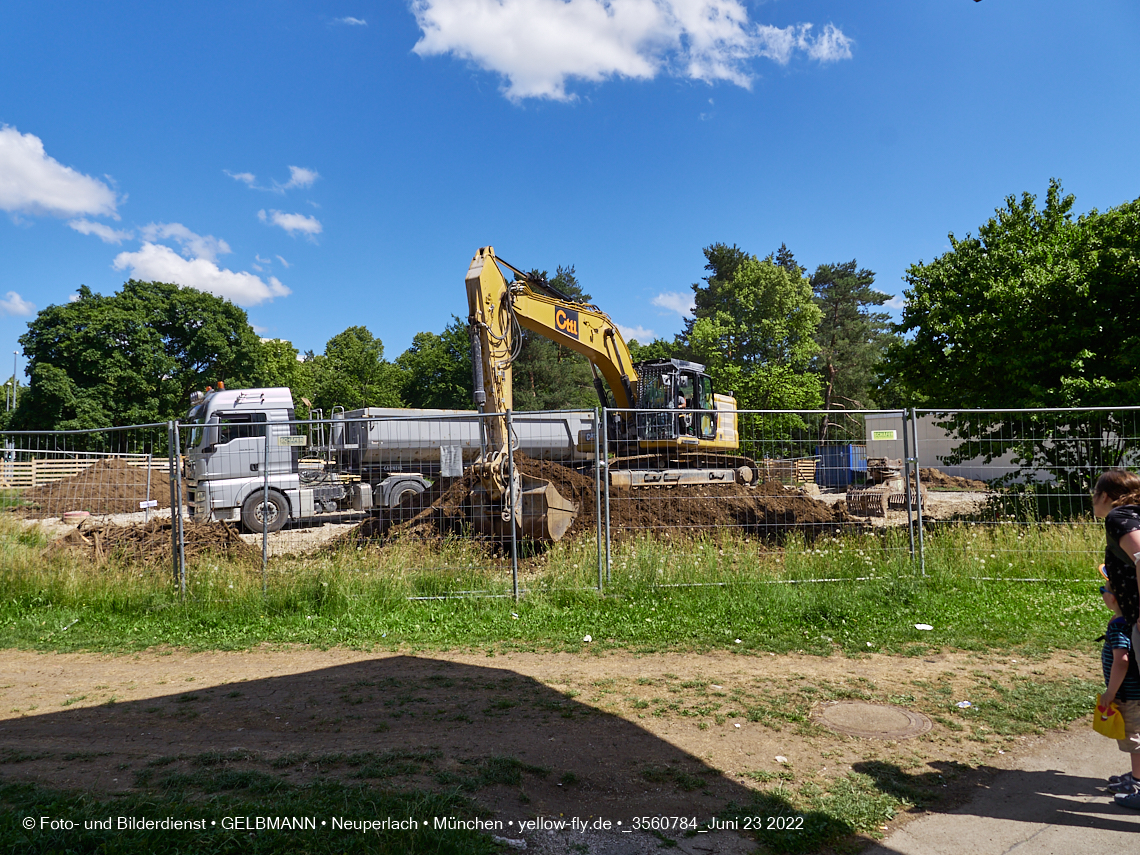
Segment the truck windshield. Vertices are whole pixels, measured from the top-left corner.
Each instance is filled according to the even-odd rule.
[[[198,417],[193,420],[189,441],[189,448],[193,449],[199,447],[201,444],[203,433],[204,418]]]

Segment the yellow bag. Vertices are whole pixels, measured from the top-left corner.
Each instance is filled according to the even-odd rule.
[[[1122,715],[1115,703],[1109,704],[1106,712],[1100,711],[1103,704],[1103,696],[1097,696],[1097,707],[1094,711],[1093,718],[1093,727],[1096,732],[1109,738],[1120,740],[1125,739],[1125,728]]]

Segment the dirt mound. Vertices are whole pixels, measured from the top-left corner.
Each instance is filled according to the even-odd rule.
[[[696,534],[718,528],[732,528],[750,536],[775,537],[789,531],[802,531],[813,536],[855,521],[845,510],[771,482],[751,488],[738,484],[682,485],[665,488],[642,488],[631,490],[610,487],[610,519],[614,538],[629,537],[640,533],[668,531],[682,534]],[[332,549],[369,540],[403,538],[434,539],[450,534],[461,534],[471,529],[471,494],[478,481],[470,472],[460,478],[437,482],[428,492],[405,498],[405,503],[370,519],[330,543]],[[594,479],[559,464],[516,455],[515,463],[521,473],[550,481],[562,496],[577,504],[578,515],[564,537],[591,536],[597,529],[596,493]]]
[[[136,512],[140,511],[139,503],[148,498],[148,472],[146,466],[134,466],[119,458],[108,458],[99,461],[76,475],[27,490],[20,496],[27,504],[17,510],[24,515],[36,518],[59,516],[68,511],[85,510],[97,515]],[[166,471],[151,469],[150,474],[149,498],[158,501],[158,508],[170,508],[170,484]]]
[[[957,476],[948,475],[935,468],[921,468],[919,472],[923,486],[933,489],[939,489],[973,491],[985,491],[991,488],[984,482]]]
[[[171,519],[155,519],[143,524],[124,526],[101,523],[89,519],[48,546],[50,550],[79,551],[98,562],[114,557],[130,559],[148,564],[171,566],[172,560]],[[236,528],[224,523],[199,523],[183,519],[185,557],[188,562],[209,554],[256,561],[260,559],[259,551],[241,539]]]

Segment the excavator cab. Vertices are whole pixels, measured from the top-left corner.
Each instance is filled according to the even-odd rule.
[[[712,380],[700,364],[677,359],[660,359],[639,363],[635,366],[639,377],[636,421],[638,441],[687,443],[703,439],[716,438],[717,418],[713,396]]]

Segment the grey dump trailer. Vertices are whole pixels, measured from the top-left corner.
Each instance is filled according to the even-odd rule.
[[[186,455],[185,471],[191,517],[200,521],[240,521],[248,531],[279,530],[287,520],[316,520],[323,514],[361,513],[398,505],[411,493],[422,493],[435,479],[459,476],[487,448],[482,418],[474,411],[423,409],[369,408],[335,412],[331,419],[296,420],[291,392],[286,387],[194,393],[188,419],[192,424]],[[572,466],[588,466],[594,459],[595,416],[591,412],[519,413],[512,416],[514,448],[528,456]]]

